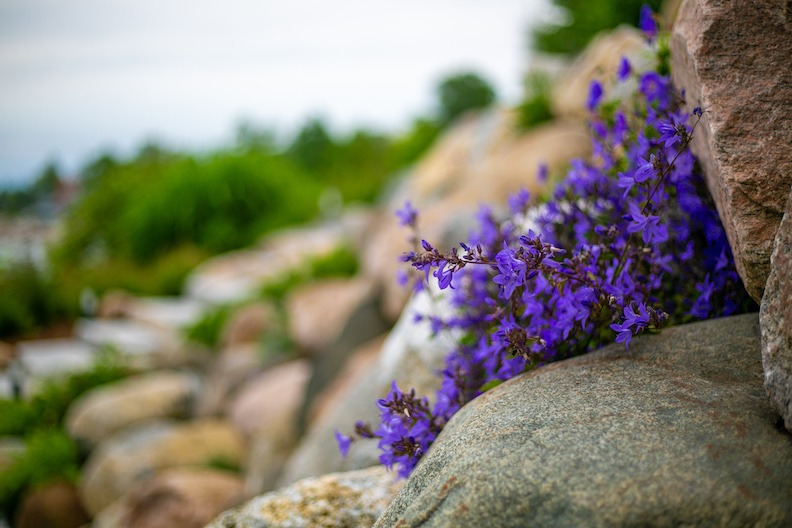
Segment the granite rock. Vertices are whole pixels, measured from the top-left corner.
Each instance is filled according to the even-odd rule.
[[[637,338],[628,350],[618,343],[591,354],[547,366],[504,383],[468,404],[453,418],[374,528],[390,527],[655,526],[792,526],[792,437],[777,425],[777,417],[763,392],[758,315],[748,314],[667,329],[658,335]]]
[[[160,422],[125,430],[106,439],[91,453],[83,468],[80,490],[82,501],[89,513],[96,514],[119,498],[136,484],[153,476],[159,471],[169,468],[189,466],[206,466],[215,463],[243,466],[246,450],[243,439],[230,425],[221,421],[208,419],[181,424],[165,422]]]
[[[86,448],[92,448],[104,438],[123,429],[146,421],[167,418],[185,418],[189,417],[201,388],[200,381],[196,375],[174,371],[156,371],[143,375],[129,378],[93,389],[73,402],[66,413],[65,424],[68,434]]]
[[[237,508],[223,513],[206,528],[369,528],[384,510],[403,484],[380,466],[359,471],[329,474],[321,477],[302,480],[286,488],[260,496]]]
[[[774,250],[771,257],[771,269],[760,307],[760,322],[762,341],[762,357],[765,375],[765,387],[773,405],[783,418],[787,429],[792,432],[792,191],[791,191],[784,216],[777,233]]]
[[[223,511],[241,502],[243,485],[240,477],[228,472],[203,468],[180,468],[166,470],[136,485],[110,506],[101,512],[94,521],[93,528],[168,528],[172,527],[189,528],[201,528]]]
[[[739,2],[720,0],[686,0],[680,7],[671,37],[673,79],[677,87],[685,90],[689,109],[699,105],[705,112],[695,132],[691,147],[702,165],[710,192],[714,198],[734,253],[737,269],[750,295],[759,303],[770,269],[770,260],[776,231],[781,220],[792,180],[792,85],[792,9],[789,2],[766,0]]]

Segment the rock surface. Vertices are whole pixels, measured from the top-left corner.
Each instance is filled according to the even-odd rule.
[[[220,341],[223,346],[230,346],[245,343],[258,342],[262,333],[275,327],[278,323],[278,317],[275,307],[270,303],[259,301],[243,306],[234,312],[224,326],[221,335]]]
[[[599,34],[561,76],[555,84],[551,99],[554,115],[584,120],[588,118],[587,101],[591,82],[596,79],[606,87],[606,98],[619,97],[619,91],[629,88],[623,84],[613,85],[621,57],[627,57],[638,72],[645,66],[647,46],[641,32],[631,26],[622,26],[617,29]]]
[[[183,424],[176,424],[163,422],[124,431],[105,440],[92,453],[84,465],[80,491],[83,503],[90,513],[94,515],[119,498],[135,484],[166,468],[208,465],[219,462],[242,467],[245,455],[245,448],[242,437],[228,424],[215,420],[202,420]]]
[[[214,360],[209,370],[204,388],[199,397],[196,410],[197,416],[215,416],[223,413],[241,387],[260,373],[263,368],[259,343],[246,343],[233,345],[225,348]]]
[[[770,269],[770,255],[792,181],[792,81],[792,37],[792,9],[789,2],[765,0],[749,2],[730,2],[722,0],[686,0],[680,7],[671,40],[673,78],[676,86],[685,89],[689,107],[699,106],[706,111],[696,130],[692,148],[703,167],[709,189],[714,198],[733,251],[738,271],[750,295],[759,303]]]
[[[395,379],[401,388],[415,387],[417,393],[431,397],[439,386],[439,379],[435,374],[442,366],[450,343],[444,334],[432,340],[428,322],[414,323],[413,316],[417,313],[447,315],[449,308],[447,304],[439,300],[435,302],[424,292],[412,298],[399,321],[384,342],[379,357],[368,372],[342,396],[336,396],[339,401],[334,408],[326,410],[323,418],[312,425],[288,461],[278,482],[279,486],[289,485],[301,479],[338,471],[346,471],[365,468],[378,463],[379,452],[376,447],[376,441],[370,440],[354,442],[346,459],[340,457],[334,435],[334,430],[348,432],[352,430],[357,419],[374,423],[380,418],[376,407],[376,400],[385,396],[390,389],[391,381]]]
[[[771,260],[771,269],[760,308],[760,323],[762,339],[762,357],[765,374],[765,387],[773,405],[783,418],[787,429],[792,432],[792,190],[787,203],[786,212],[779,227]]]
[[[64,482],[53,482],[35,489],[28,490],[19,506],[15,526],[19,528],[78,528],[88,523],[89,518],[80,502],[76,488],[72,484]]]
[[[375,527],[582,526],[792,526],[792,444],[790,436],[776,425],[777,417],[764,395],[757,314],[746,315],[665,329],[660,335],[637,338],[628,352],[618,343],[589,355],[553,364],[509,381],[468,404],[452,420]]]
[[[157,371],[145,375],[129,378],[107,385],[96,388],[81,396],[69,407],[66,417],[65,424],[70,436],[86,447],[93,447],[106,437],[125,428],[151,420],[167,418],[186,418],[190,415],[202,385],[196,375],[172,371]]]
[[[260,496],[233,510],[223,513],[206,528],[369,528],[381,514],[404,483],[395,480],[393,475],[387,473],[382,466],[346,473],[337,473],[300,481],[287,488]]]
[[[242,497],[242,482],[239,476],[223,471],[195,468],[183,468],[167,470],[137,485],[111,506],[99,514],[93,524],[94,528],[201,528],[222,512],[240,501]]]
[[[305,387],[311,372],[310,363],[304,359],[291,361],[269,368],[247,383],[230,404],[227,413],[229,420],[246,437],[259,430],[268,428],[272,423],[293,420],[296,412],[302,402]]]
[[[372,282],[364,278],[329,279],[312,282],[297,288],[289,294],[286,300],[290,336],[301,349],[313,352],[320,350],[329,345],[343,330],[351,314],[369,297],[374,293]]]

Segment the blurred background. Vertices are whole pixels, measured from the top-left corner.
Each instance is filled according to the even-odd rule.
[[[560,116],[551,98],[554,83],[599,32],[627,24],[636,26],[642,3],[658,11],[660,1],[578,0],[407,0],[396,2],[294,0],[290,2],[168,0],[152,3],[129,0],[0,0],[0,474],[0,519],[13,519],[25,491],[54,477],[76,480],[85,456],[62,431],[66,409],[73,400],[92,387],[130,375],[126,365],[104,362],[77,377],[48,380],[35,395],[19,385],[22,351],[48,339],[76,339],[75,323],[98,314],[109,294],[157,298],[180,296],[195,267],[218,255],[260,243],[263,237],[291,226],[337,219],[353,207],[382,208],[437,142],[478,112],[508,111],[515,138]],[[306,279],[356,274],[360,256],[346,246],[312,261],[297,274],[285,272],[255,294],[277,303]],[[182,330],[188,340],[213,347],[231,310],[227,303],[204,311]],[[28,455],[13,460],[4,455],[4,440],[24,439]],[[269,346],[285,336],[271,331]],[[494,121],[484,121],[478,132],[490,130]]]

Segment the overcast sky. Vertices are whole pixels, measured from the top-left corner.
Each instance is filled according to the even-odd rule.
[[[395,131],[406,127],[411,118],[430,112],[433,87],[442,76],[463,69],[473,69],[492,81],[503,98],[514,101],[519,97],[521,76],[528,58],[526,30],[539,16],[547,16],[547,0],[347,0],[332,2],[324,0],[158,0],[0,0],[0,185],[32,178],[50,158],[71,172],[104,148],[126,155],[150,137],[171,146],[198,149],[231,141],[236,124],[243,119],[276,127],[282,133],[290,132],[309,115],[324,115],[338,132],[360,125]]]

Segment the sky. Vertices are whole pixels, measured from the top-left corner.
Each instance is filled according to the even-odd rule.
[[[548,0],[403,0],[386,2],[375,0],[227,0],[219,1],[191,0],[0,0],[0,187],[21,183],[35,177],[47,162],[54,161],[69,174],[104,150],[128,156],[149,139],[176,148],[199,150],[231,143],[236,126],[244,120],[289,135],[309,116],[323,116],[337,133],[363,125],[384,131],[404,130],[413,118],[431,112],[434,86],[445,76],[463,70],[475,70],[494,85],[503,100],[517,101],[529,53],[526,32],[537,20],[551,16]]]

